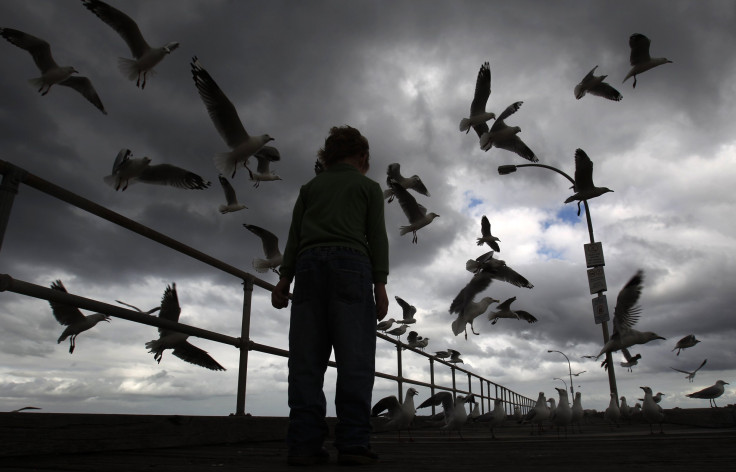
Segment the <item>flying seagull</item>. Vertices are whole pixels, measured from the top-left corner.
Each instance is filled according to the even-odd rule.
[[[199,190],[208,188],[211,183],[200,176],[183,168],[168,164],[150,165],[151,159],[147,157],[136,159],[132,158],[132,151],[122,148],[116,157],[111,174],[103,178],[104,182],[116,190],[126,190],[130,184],[137,182],[181,188]]]
[[[630,355],[628,349],[623,349],[621,350],[624,355],[626,359],[626,362],[620,362],[621,367],[627,368],[629,372],[633,372],[633,366],[636,366],[638,364],[638,360],[642,358],[640,352],[633,356]]]
[[[397,183],[391,181],[390,186],[394,193],[405,215],[409,221],[409,225],[400,227],[400,236],[411,232],[413,235],[412,243],[417,243],[418,239],[417,234],[418,230],[428,225],[437,217],[440,216],[433,212],[427,213],[427,209],[423,206],[417,203],[416,199],[405,189]]]
[[[98,323],[102,321],[110,322],[110,316],[100,313],[96,313],[84,316],[77,307],[70,305],[53,301],[49,301],[54,316],[60,324],[67,326],[57,341],[57,345],[69,337],[70,341],[70,354],[74,352],[76,339],[77,335],[93,327]],[[68,293],[61,280],[57,280],[51,283],[51,288],[66,293]]]
[[[450,354],[450,358],[447,362],[455,364],[462,363],[464,363],[460,356],[461,354],[460,352],[452,349],[447,349]]]
[[[384,199],[388,199],[386,203],[391,203],[395,196],[393,189],[391,187],[392,182],[397,184],[407,190],[411,189],[425,196],[430,196],[429,192],[419,176],[415,175],[408,177],[403,177],[400,172],[400,164],[396,163],[391,163],[387,169],[387,184],[389,188],[383,192]]]
[[[36,65],[43,74],[39,77],[28,80],[34,87],[38,87],[38,92],[45,96],[54,84],[66,86],[75,90],[106,115],[107,113],[100,99],[89,78],[82,76],[72,76],[78,72],[73,66],[59,66],[52,56],[49,43],[39,38],[15,29],[7,28],[0,28],[0,35],[14,45],[29,52],[32,56]]]
[[[630,36],[629,41],[629,45],[631,50],[630,55],[630,65],[632,66],[623,81],[624,83],[629,77],[634,77],[633,87],[636,87],[637,81],[637,75],[655,67],[667,63],[673,62],[663,57],[657,58],[650,57],[649,49],[651,42],[649,38],[642,34],[636,33]]]
[[[578,217],[581,211],[580,206],[580,202],[586,200],[614,191],[606,187],[596,187],[593,182],[592,176],[593,172],[593,163],[587,155],[582,149],[577,149],[575,153],[575,182],[573,188],[576,193],[565,200],[565,204],[577,200],[578,202]]]
[[[699,370],[706,364],[707,360],[706,358],[695,370],[691,372],[671,367],[671,369],[675,370],[675,371],[687,374],[686,379],[691,383],[692,383],[697,372]]]
[[[717,407],[717,404],[715,403],[715,399],[721,396],[724,392],[724,385],[728,385],[728,383],[722,380],[718,380],[715,384],[711,386],[685,396],[692,398],[705,399],[709,399],[709,405],[712,407]]]
[[[504,318],[516,319],[526,321],[531,324],[538,321],[534,316],[527,312],[522,310],[511,310],[510,305],[516,300],[516,296],[509,298],[502,303],[498,305],[498,310],[490,313],[489,312],[488,319],[493,322],[490,324],[496,324],[499,319]]]
[[[468,301],[451,325],[453,333],[456,337],[461,332],[465,331],[465,338],[467,341],[467,325],[470,324],[472,333],[479,336],[479,333],[475,332],[473,325],[474,319],[483,314],[493,302],[497,303],[499,301],[490,297],[484,297],[478,302]]]
[[[657,339],[666,339],[653,332],[642,332],[633,328],[639,318],[642,309],[637,304],[641,293],[643,281],[643,271],[639,270],[626,284],[619,293],[614,311],[613,326],[613,332],[608,341],[603,347],[596,357],[596,359],[608,352],[613,352],[630,347],[636,344],[644,344]]]
[[[247,224],[243,224],[243,226],[261,239],[263,249],[266,259],[262,259],[258,258],[254,259],[252,263],[255,270],[260,273],[266,272],[270,269],[276,273],[279,273],[277,269],[282,264],[282,254],[278,247],[278,238],[271,232],[255,225]]]
[[[226,199],[227,205],[219,205],[219,212],[223,214],[238,211],[242,209],[247,209],[247,206],[238,202],[236,194],[234,189],[230,183],[221,173],[218,177],[220,183],[223,189]]]
[[[160,363],[164,350],[169,349],[173,349],[172,354],[187,362],[212,370],[226,370],[210,356],[207,352],[191,344],[187,340],[189,335],[164,328],[159,328],[159,338],[145,343],[145,347],[149,349],[149,353],[153,353],[156,361]],[[160,318],[175,322],[178,322],[181,310],[178,299],[175,282],[171,285],[166,287],[161,303],[159,313]]]
[[[477,246],[482,246],[485,242],[494,252],[500,252],[500,248],[498,244],[499,239],[491,234],[491,226],[488,218],[484,215],[481,220],[481,237],[477,239]]]
[[[576,99],[580,99],[588,93],[614,101],[618,101],[622,100],[622,95],[614,88],[609,84],[604,81],[607,75],[595,76],[594,73],[598,66],[597,65],[574,87],[574,92]]]
[[[471,126],[480,138],[489,131],[486,121],[496,118],[494,113],[490,112],[486,112],[485,108],[489,97],[491,93],[491,74],[489,62],[484,62],[481,66],[477,76],[474,96],[470,108],[470,114],[468,118],[461,119],[459,126],[459,130],[468,133]]]
[[[274,147],[265,145],[252,155],[257,161],[257,165],[256,172],[253,172],[247,165],[247,159],[245,163],[245,166],[249,173],[250,180],[255,182],[254,187],[259,187],[261,181],[269,181],[282,180],[280,176],[270,169],[271,162],[275,162],[280,160],[280,152]]]
[[[677,350],[676,356],[680,354],[681,350],[695,346],[699,342],[693,334],[691,334],[684,337],[677,342],[675,347],[671,350],[673,351]]]
[[[518,134],[522,129],[518,126],[511,127],[505,124],[504,120],[517,111],[521,106],[523,102],[519,101],[510,105],[500,114],[491,127],[489,131],[484,133],[480,139],[480,146],[482,150],[487,151],[493,146],[513,152],[526,159],[532,162],[538,162],[538,159],[532,150],[519,138]]]
[[[153,68],[169,54],[179,46],[179,42],[170,42],[161,47],[151,48],[142,35],[136,22],[123,12],[99,0],[82,0],[83,5],[116,31],[127,44],[135,59],[118,58],[118,66],[122,73],[130,80],[136,80],[136,87],[145,88],[147,74],[154,74]],[[141,83],[141,73],[143,79]]]
[[[395,295],[395,299],[399,305],[402,309],[402,318],[401,322],[405,324],[412,324],[416,322],[416,320],[414,317],[417,311],[416,307],[410,304],[401,298]]]
[[[380,415],[385,411],[389,421],[384,425],[384,430],[397,430],[400,439],[401,430],[406,429],[409,435],[410,441],[414,441],[411,435],[411,427],[415,416],[416,410],[414,404],[414,396],[418,395],[418,391],[411,387],[407,389],[404,402],[400,403],[396,396],[388,396],[383,398],[376,403],[371,410],[371,416],[376,417]]]
[[[268,142],[274,139],[267,134],[252,136],[248,134],[243,125],[234,106],[205,69],[201,65],[195,55],[191,63],[191,68],[194,81],[200,95],[216,128],[231,150],[230,152],[216,154],[214,158],[215,166],[223,174],[234,177],[237,165],[241,163],[245,164],[250,156],[257,152]]]

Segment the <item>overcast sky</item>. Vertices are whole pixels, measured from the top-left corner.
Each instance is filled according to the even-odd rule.
[[[105,116],[73,90],[56,85],[43,97],[27,81],[40,75],[28,52],[0,40],[0,158],[246,271],[262,253],[260,241],[241,225],[248,222],[271,230],[285,243],[292,208],[300,186],[312,177],[316,153],[331,126],[348,124],[359,128],[371,143],[371,177],[385,187],[385,169],[397,161],[405,175],[419,174],[432,195],[416,199],[441,217],[418,232],[418,245],[398,231],[407,222],[397,202],[385,206],[390,246],[389,317],[399,317],[395,295],[418,307],[417,322],[412,328],[431,340],[427,350],[459,349],[468,369],[534,399],[540,390],[553,397],[569,373],[565,358],[548,350],[561,350],[571,359],[576,385],[586,408],[606,409],[609,378],[597,362],[580,358],[601,350],[602,328],[594,322],[583,251],[588,235],[584,214],[577,216],[568,181],[550,170],[528,168],[500,177],[497,166],[528,162],[506,150],[481,151],[477,136],[459,132],[458,123],[468,113],[480,64],[490,61],[493,90],[486,109],[498,113],[517,100],[525,104],[506,120],[543,162],[573,175],[575,149],[582,148],[595,164],[594,183],[615,190],[589,202],[596,240],[603,243],[610,312],[620,289],[639,268],[645,272],[639,327],[668,338],[632,349],[644,356],[631,373],[618,366],[623,356],[615,354],[618,391],[633,404],[645,385],[666,394],[663,407],[704,407],[707,402],[684,397],[720,379],[731,383],[718,404],[733,403],[736,391],[735,234],[733,184],[736,179],[736,57],[732,53],[736,4],[730,1],[508,2],[325,1],[321,2],[147,1],[109,1],[135,19],[151,46],[180,41],[180,46],[159,65],[143,91],[119,72],[116,58],[132,56],[116,32],[75,0],[0,1],[1,27],[18,29],[49,41],[55,59],[91,79],[109,115]],[[32,405],[51,412],[229,415],[235,410],[238,350],[194,337],[190,342],[208,351],[228,371],[214,372],[188,364],[166,352],[158,365],[143,344],[157,337],[156,329],[117,318],[80,335],[74,354],[56,340],[62,331],[46,301],[3,292],[0,303],[0,411]],[[146,309],[158,306],[165,286],[176,281],[182,309],[181,322],[239,337],[242,306],[241,281],[26,187],[20,187],[0,253],[0,272],[45,286],[60,278],[71,293],[113,304],[116,298]],[[217,209],[224,201],[212,157],[227,150],[194,86],[189,65],[195,54],[235,106],[250,134],[270,133],[283,158],[272,167],[284,179],[254,188],[243,169],[232,182],[247,210],[221,216]],[[480,335],[452,336],[449,303],[470,278],[464,262],[486,251],[475,244],[484,214],[501,242],[500,258],[535,284],[531,290],[496,281],[481,295],[503,300],[516,295],[514,306],[540,319],[535,325],[504,319],[493,326],[481,316],[474,325]],[[206,191],[137,184],[120,193],[103,183],[120,148],[195,172],[213,183]],[[286,415],[286,360],[251,352],[246,410],[256,415]],[[286,350],[289,311],[272,309],[268,292],[255,287],[251,339]],[[651,55],[673,61],[621,84],[629,68],[628,37],[639,32],[651,38]],[[576,101],[572,89],[594,65],[624,96],[619,103],[589,95]],[[378,340],[377,369],[395,375],[396,348]],[[404,376],[429,381],[427,361],[405,353]],[[677,356],[672,351],[678,338],[694,333],[701,343]],[[397,391],[392,383],[377,379],[374,400]],[[670,367],[692,370],[709,359],[692,384]],[[325,386],[331,413],[335,374],[329,373]],[[278,276],[268,272],[262,278],[274,284]],[[438,369],[438,378],[448,379],[449,369]],[[421,402],[430,391],[419,387]]]

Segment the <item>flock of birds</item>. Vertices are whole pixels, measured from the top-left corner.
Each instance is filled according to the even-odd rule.
[[[213,123],[230,150],[215,155],[213,159],[226,202],[217,208],[223,214],[245,209],[228,178],[233,179],[242,164],[256,188],[261,182],[281,180],[270,166],[281,159],[278,149],[267,144],[274,139],[267,134],[251,135],[246,131],[233,104],[195,56],[190,63],[193,81]],[[473,276],[450,303],[449,312],[456,316],[450,327],[454,335],[467,334],[468,324],[472,333],[478,335],[473,326],[474,320],[488,311],[492,303],[498,303],[497,311],[488,312],[487,319],[493,324],[504,318],[534,323],[538,319],[526,311],[511,308],[517,296],[501,301],[488,296],[475,300],[495,280],[530,289],[534,285],[493,254],[500,252],[499,239],[491,234],[491,223],[483,215],[478,246],[486,245],[492,250],[466,262],[466,268]],[[538,156],[519,138],[520,126],[508,126],[505,121],[521,109],[522,101],[515,101],[497,116],[485,110],[491,93],[491,69],[486,61],[479,69],[469,115],[460,121],[459,130],[468,133],[472,127],[477,136],[480,149],[487,151],[494,147],[512,152],[531,162],[539,162]],[[119,58],[119,67],[123,74],[143,90],[155,66],[180,46],[178,42],[170,42],[160,47],[151,47],[144,38],[136,22],[123,12],[99,0],[81,0],[83,6],[112,28],[127,44],[133,58]],[[42,75],[29,81],[43,96],[56,84],[74,89],[103,113],[108,114],[90,79],[79,75],[74,66],[61,66],[53,59],[49,42],[17,29],[0,27],[0,35],[12,44],[29,52]],[[134,158],[131,150],[123,148],[116,157],[110,174],[102,179],[117,191],[125,191],[129,185],[137,182],[200,190],[208,188],[212,183],[196,174],[173,164],[151,165],[150,157]],[[637,304],[642,289],[643,271],[638,271],[619,293],[614,314],[612,336],[595,358],[610,352],[621,351],[626,359],[622,366],[631,369],[641,358],[641,354],[631,355],[628,348],[662,338],[653,332],[641,332],[634,328],[641,312]],[[430,193],[418,176],[403,177],[399,163],[392,163],[387,168],[387,188],[383,195],[389,204],[396,198],[409,223],[400,227],[400,235],[412,233],[412,243],[418,243],[417,232],[439,217],[419,203],[410,191],[430,198]],[[225,369],[204,351],[188,343],[185,335],[160,328],[159,338],[145,344],[158,363],[165,349],[171,349],[174,355],[188,362],[214,370]],[[52,314],[66,328],[57,342],[70,338],[70,353],[74,351],[77,335],[110,317],[97,313],[85,316],[75,307],[51,301]],[[577,201],[580,214],[580,203],[613,191],[593,184],[593,162],[582,149],[576,149],[574,193],[564,203]],[[642,34],[632,34],[629,39],[631,67],[623,82],[633,77],[633,88],[640,74],[671,61],[665,58],[654,58],[649,55],[650,40]],[[276,235],[256,225],[244,224],[245,228],[261,239],[265,259],[253,259],[253,266],[258,272],[277,271],[282,259]],[[597,65],[574,87],[574,97],[579,100],[588,94],[614,101],[622,100],[622,94],[605,81],[606,75],[595,75]],[[447,429],[454,429],[454,415],[462,416],[463,402],[473,402],[472,398],[451,398],[447,392],[440,392],[419,406],[443,405]],[[395,296],[404,313],[399,320],[391,318],[379,324],[378,329],[398,338],[415,322],[416,308]],[[148,311],[170,321],[178,321],[180,310],[175,283],[166,288],[160,306]],[[404,404],[385,398],[375,406],[389,411],[389,416],[409,415],[416,390],[409,389]],[[719,380],[715,385],[687,396],[712,400],[723,394],[724,382]],[[430,340],[411,330],[407,337],[407,347],[423,349]],[[453,363],[463,362],[457,350],[435,351],[435,356]],[[653,414],[651,389],[642,386],[645,392],[643,412]],[[678,352],[699,342],[692,335],[682,339],[675,348]],[[561,418],[575,417],[576,406],[560,409]],[[697,371],[705,365],[705,359],[694,372],[671,368],[686,375],[691,383]],[[560,389],[560,406],[568,404],[566,391]],[[66,292],[61,281],[55,281],[50,288]],[[251,156],[258,162],[255,171],[248,165]],[[396,420],[400,430],[405,426],[405,419]],[[323,169],[318,161],[315,172]]]

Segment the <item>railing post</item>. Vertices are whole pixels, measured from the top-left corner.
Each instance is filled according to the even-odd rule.
[[[20,169],[13,166],[4,174],[0,183],[0,249],[1,249],[14,200],[19,188],[19,184],[22,179],[25,172]]]
[[[396,345],[397,351],[397,379],[398,393],[397,397],[400,403],[403,403],[403,396],[402,392],[403,388],[403,382],[402,359],[402,348],[400,343]]]
[[[481,410],[481,414],[485,414],[484,396],[483,379],[479,379],[480,381],[480,394],[481,398],[480,400]]]
[[[453,365],[451,369],[452,377],[453,400],[453,403],[456,397],[457,393],[456,381],[456,377],[455,366]]]
[[[240,358],[239,365],[235,416],[241,416],[245,415],[245,400],[247,381],[248,358],[250,345],[249,330],[250,332],[251,306],[252,302],[253,282],[249,277],[243,280],[243,287],[244,295],[241,330]]]
[[[434,358],[430,357],[429,356],[430,368],[430,396],[433,396],[435,393],[435,386],[434,363]],[[434,416],[436,412],[435,411],[435,407],[436,406],[432,405],[432,416]]]

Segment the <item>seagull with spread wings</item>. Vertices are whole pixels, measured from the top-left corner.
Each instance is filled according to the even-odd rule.
[[[581,211],[580,206],[580,202],[594,198],[609,192],[614,191],[606,187],[596,187],[593,182],[593,163],[587,155],[582,149],[577,149],[575,153],[575,175],[573,188],[576,193],[565,200],[565,204],[577,200],[578,202],[578,217]]]
[[[598,66],[597,65],[574,87],[574,92],[576,99],[580,99],[588,93],[614,101],[620,101],[624,97],[614,88],[611,85],[604,81],[607,75],[595,76],[594,73]]]
[[[226,370],[205,351],[191,344],[187,340],[189,335],[164,328],[159,328],[159,338],[145,343],[145,347],[149,349],[149,353],[153,353],[156,361],[160,363],[163,353],[167,349],[172,349],[172,354],[189,363],[197,365],[212,370]],[[166,287],[159,309],[159,318],[178,323],[181,310],[176,289],[176,284],[172,283],[171,285]]]
[[[526,321],[531,324],[537,322],[537,318],[526,311],[522,310],[513,310],[509,307],[517,298],[514,296],[499,304],[497,311],[490,312],[487,319],[495,325],[499,319],[503,318],[516,319]]]
[[[391,203],[395,197],[395,193],[391,187],[392,183],[395,183],[407,190],[413,190],[425,196],[430,196],[429,192],[418,175],[413,175],[410,177],[403,177],[400,172],[400,163],[391,163],[387,169],[387,184],[389,188],[383,192],[384,199],[387,199],[387,203]]]
[[[400,236],[411,232],[413,235],[412,243],[417,243],[418,239],[417,234],[418,230],[430,224],[439,215],[433,212],[428,213],[426,208],[420,204],[418,204],[416,200],[407,190],[397,183],[390,181],[390,186],[394,193],[405,215],[409,221],[409,225],[400,227]]]
[[[278,246],[278,238],[273,233],[258,226],[249,224],[243,224],[244,227],[261,239],[265,259],[255,258],[252,263],[255,270],[260,273],[266,272],[270,269],[277,274],[279,273],[277,269],[282,263],[282,254]]]
[[[453,333],[456,336],[464,331],[466,341],[467,339],[467,325],[470,324],[471,332],[476,335],[480,335],[476,331],[475,333],[473,324],[474,320],[485,312],[492,303],[496,303],[499,301],[491,297],[483,297],[479,302],[468,301],[462,310],[458,313],[457,318],[453,321],[451,325]]]
[[[687,371],[671,367],[671,369],[675,370],[675,371],[687,374],[686,379],[691,383],[692,383],[697,372],[707,363],[707,359],[706,359],[693,371]]]
[[[416,322],[416,320],[414,317],[417,311],[416,307],[410,304],[401,298],[395,295],[395,299],[399,305],[402,309],[402,319],[400,322],[404,324],[412,324]]]
[[[439,429],[444,430],[449,432],[454,430],[458,432],[458,435],[462,438],[461,430],[467,422],[468,415],[464,404],[474,402],[474,397],[472,394],[466,397],[459,395],[453,399],[453,394],[447,391],[441,391],[433,395],[419,405],[418,408],[419,409],[431,406],[442,406],[444,414],[444,425]]]
[[[198,91],[217,130],[230,148],[230,152],[216,154],[214,158],[215,165],[222,174],[234,177],[238,164],[246,164],[249,157],[256,153],[268,142],[274,139],[267,134],[259,135],[249,135],[245,129],[232,102],[228,98],[195,56],[191,63],[192,76]]]
[[[70,305],[53,301],[49,301],[54,316],[58,322],[66,327],[57,341],[57,345],[69,337],[70,345],[69,353],[72,354],[75,348],[77,335],[85,331],[90,329],[102,321],[109,322],[110,316],[100,313],[96,313],[84,316],[77,307]],[[56,280],[51,285],[52,289],[66,293],[68,293],[61,280]]]
[[[671,350],[673,351],[677,350],[676,355],[680,356],[679,355],[681,351],[687,348],[693,347],[701,341],[697,339],[693,333],[684,337],[677,342],[675,347]]]
[[[519,138],[518,134],[522,129],[518,126],[511,127],[505,124],[505,119],[519,110],[523,102],[519,101],[508,106],[497,118],[488,132],[483,133],[480,139],[480,146],[482,150],[487,151],[492,147],[508,150],[532,162],[538,162],[538,159],[532,150]]]
[[[481,237],[477,239],[477,245],[482,246],[485,242],[494,252],[500,252],[500,248],[498,244],[500,240],[499,238],[492,235],[491,232],[491,226],[488,218],[484,215],[481,220]]]
[[[624,82],[631,77],[634,77],[633,86],[635,89],[637,82],[637,75],[663,64],[673,62],[664,57],[656,58],[650,57],[649,51],[651,40],[643,34],[636,33],[631,35],[629,39],[630,53],[630,62],[631,68],[622,82]]]
[[[237,196],[235,190],[227,179],[221,173],[218,178],[225,195],[227,204],[225,205],[220,205],[218,209],[220,213],[224,214],[237,211],[248,208],[247,206],[238,202]]]
[[[257,161],[257,167],[254,173],[247,164],[247,159],[245,163],[245,166],[249,173],[250,180],[254,182],[254,187],[258,188],[261,181],[271,181],[282,180],[278,174],[270,169],[271,162],[272,163],[280,160],[280,152],[274,147],[266,145],[253,154],[253,156]]]
[[[485,61],[480,68],[477,76],[474,96],[470,108],[470,113],[469,117],[461,119],[459,126],[459,130],[468,133],[471,126],[480,139],[489,130],[487,123],[490,119],[495,119],[495,114],[491,112],[486,112],[485,108],[489,97],[491,93],[491,74],[489,62]]]
[[[82,76],[72,76],[78,72],[73,66],[59,66],[52,56],[49,43],[42,39],[15,29],[7,28],[0,28],[0,35],[14,45],[29,52],[42,75],[29,81],[42,95],[46,95],[52,86],[56,84],[72,88],[79,93],[103,113],[107,113],[100,99],[89,78]]]
[[[116,157],[111,174],[103,178],[104,182],[117,190],[125,191],[130,184],[137,182],[188,189],[200,190],[208,188],[211,183],[195,173],[171,164],[165,164],[150,165],[151,159],[147,157],[136,159],[132,158],[132,151],[123,147]]]
[[[407,389],[403,404],[394,395],[385,397],[378,401],[372,408],[371,413],[371,417],[377,417],[385,411],[388,421],[383,426],[383,430],[394,430],[398,431],[399,441],[401,438],[401,430],[406,429],[409,435],[410,441],[414,441],[411,435],[411,428],[415,415],[416,411],[414,403],[414,396],[418,395],[418,391],[411,387]]]
[[[642,290],[644,273],[640,269],[626,284],[621,290],[618,295],[613,320],[613,332],[608,341],[603,347],[596,357],[596,360],[608,352],[613,352],[639,344],[644,344],[657,339],[666,339],[653,332],[643,332],[633,329],[640,317],[641,307],[637,305]]]
[[[117,32],[127,44],[135,59],[118,58],[118,65],[121,72],[130,80],[136,80],[136,87],[145,88],[147,75],[154,73],[153,68],[169,54],[179,46],[179,42],[170,42],[161,47],[152,48],[145,40],[136,22],[123,12],[99,0],[82,0],[83,5]]]

